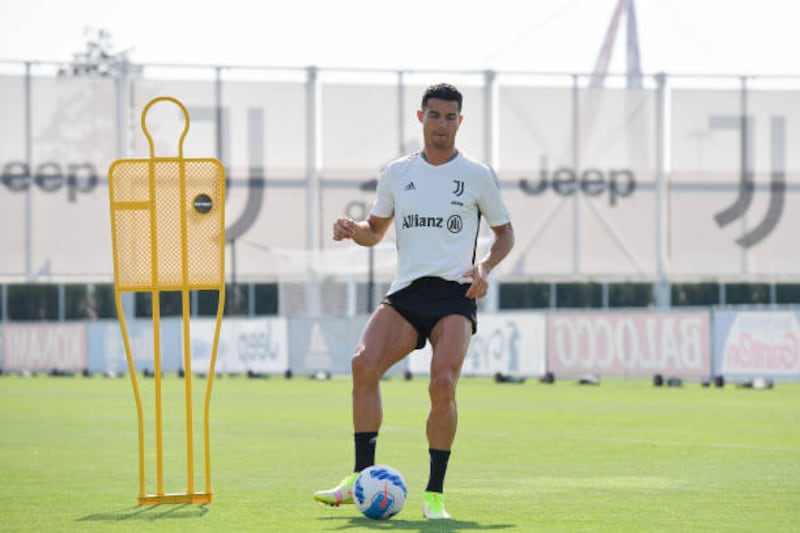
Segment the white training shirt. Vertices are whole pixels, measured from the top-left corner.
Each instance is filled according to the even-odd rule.
[[[396,276],[387,294],[395,293],[420,277],[435,276],[468,284],[472,280],[464,276],[474,265],[481,214],[492,227],[510,223],[508,211],[502,200],[497,179],[490,166],[459,153],[447,163],[435,166],[428,163],[420,152],[395,160],[386,167],[378,182],[377,195],[370,214],[382,218],[394,217],[398,255],[398,267]]]

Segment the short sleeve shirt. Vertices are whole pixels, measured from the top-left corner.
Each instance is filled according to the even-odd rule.
[[[432,276],[468,284],[472,280],[464,276],[474,265],[481,215],[492,227],[510,223],[509,213],[502,199],[497,178],[489,166],[459,153],[448,162],[440,165],[430,165],[419,152],[394,161],[387,166],[378,181],[377,195],[370,214],[382,218],[394,218],[398,256],[397,274],[388,292],[393,293],[407,286],[417,278]]]

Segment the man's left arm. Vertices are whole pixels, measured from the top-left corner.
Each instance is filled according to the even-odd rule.
[[[464,275],[472,279],[472,283],[466,293],[466,297],[475,299],[484,297],[488,289],[488,278],[490,273],[509,253],[513,247],[515,239],[513,229],[510,222],[502,225],[492,227],[495,237],[494,241],[486,255],[469,271]]]

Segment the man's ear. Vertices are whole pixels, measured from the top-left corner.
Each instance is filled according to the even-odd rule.
[[[423,122],[424,112],[423,110],[417,110],[417,115],[419,122]]]

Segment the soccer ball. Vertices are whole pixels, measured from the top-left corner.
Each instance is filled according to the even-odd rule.
[[[401,474],[394,468],[384,465],[375,465],[362,470],[354,483],[354,501],[357,507],[366,517],[377,520],[387,519],[398,513],[404,506],[407,496],[407,486]]]

